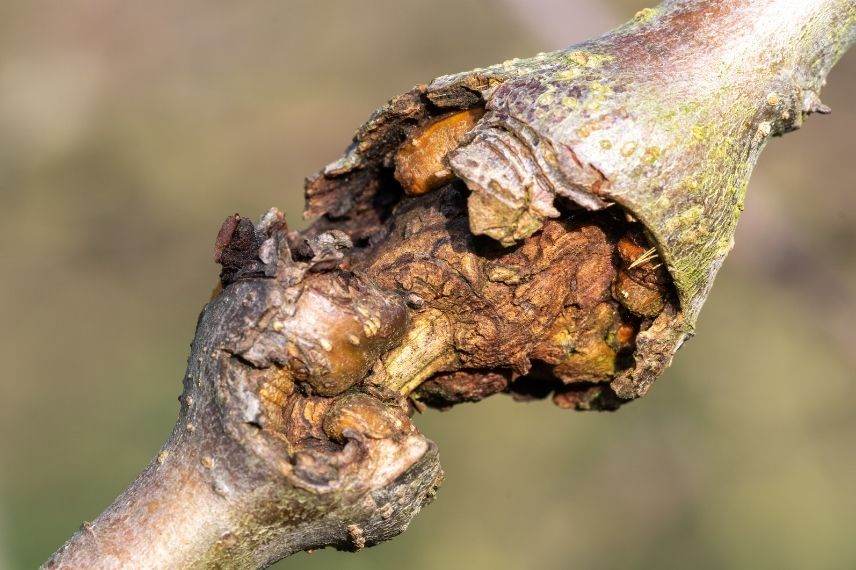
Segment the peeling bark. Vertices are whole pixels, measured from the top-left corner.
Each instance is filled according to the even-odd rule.
[[[236,215],[226,219],[215,242],[215,259],[222,267],[220,285],[200,317],[185,379],[178,423],[156,459],[96,521],[86,524],[44,565],[49,568],[263,567],[296,551],[326,547],[357,550],[397,535],[433,496],[442,478],[436,447],[411,424],[411,415],[428,407],[445,408],[504,392],[521,399],[549,397],[561,408],[611,410],[645,393],[691,331],[716,273],[730,247],[749,175],[767,138],[797,128],[806,113],[827,111],[817,97],[827,72],[856,37],[856,5],[850,0],[732,0],[717,2],[678,0],[639,13],[632,22],[598,39],[568,49],[443,78],[394,98],[360,129],[347,155],[307,181],[307,215],[317,219],[305,232],[290,232],[275,208],[256,223]]]

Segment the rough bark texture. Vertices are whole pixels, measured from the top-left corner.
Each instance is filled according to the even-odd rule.
[[[95,522],[86,524],[45,565],[50,568],[262,567],[294,552],[328,546],[356,550],[399,534],[434,493],[442,478],[436,447],[412,426],[410,415],[428,406],[444,408],[504,391],[520,398],[551,396],[559,407],[610,410],[645,393],[691,330],[717,271],[731,246],[749,175],[767,138],[798,127],[806,113],[826,111],[817,97],[827,72],[856,37],[856,4],[851,0],[732,0],[709,2],[680,0],[638,13],[632,22],[598,39],[564,50],[438,79],[393,99],[361,128],[346,155],[307,182],[307,215],[318,219],[305,232],[289,232],[275,208],[256,223],[236,215],[226,219],[215,243],[215,260],[222,265],[221,286],[201,314],[184,384],[179,419],[171,437],[151,465]]]

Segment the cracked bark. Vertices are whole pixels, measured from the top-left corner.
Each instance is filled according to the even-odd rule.
[[[289,231],[275,208],[256,223],[236,215],[226,220],[215,243],[215,260],[222,265],[221,286],[201,314],[184,382],[179,418],[168,442],[135,482],[95,522],[87,523],[45,564],[50,568],[262,567],[297,551],[330,546],[354,551],[397,535],[433,496],[442,479],[437,448],[410,423],[414,411],[475,401],[502,391],[523,399],[551,396],[558,406],[577,409],[613,409],[645,393],[691,331],[716,273],[729,249],[751,169],[768,138],[799,127],[805,114],[827,111],[818,98],[827,73],[856,37],[856,4],[851,0],[727,0],[720,2],[677,0],[639,13],[630,23],[598,39],[563,50],[438,79],[391,100],[360,129],[346,155],[307,181],[307,215],[317,220],[304,232]]]

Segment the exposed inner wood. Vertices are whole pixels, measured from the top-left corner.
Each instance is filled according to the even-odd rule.
[[[383,245],[366,251],[352,268],[369,275],[384,289],[409,292],[419,298],[419,309],[412,309],[411,339],[381,358],[366,382],[397,389],[439,407],[475,400],[498,391],[531,392],[529,386],[534,380],[560,393],[584,390],[592,393],[579,407],[611,408],[618,404],[607,383],[621,370],[631,365],[636,332],[648,325],[670,298],[666,273],[654,258],[630,268],[639,255],[620,255],[619,243],[646,243],[640,227],[611,212],[568,211],[560,220],[547,220],[542,231],[513,248],[506,248],[489,239],[473,236],[468,227],[466,204],[467,190],[460,184],[453,184],[401,205],[391,220]],[[627,278],[635,287],[621,286]],[[594,391],[602,398],[593,402]]]
[[[484,113],[482,108],[475,108],[452,113],[431,120],[422,126],[406,141],[400,146],[395,155],[395,178],[408,195],[418,196],[426,193],[452,180],[454,176],[447,163],[447,154],[457,148]]]

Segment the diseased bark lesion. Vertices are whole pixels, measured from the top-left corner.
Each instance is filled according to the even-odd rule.
[[[352,428],[378,440],[391,436],[390,425],[411,426],[406,416],[427,406],[443,408],[503,391],[524,398],[550,396],[562,407],[585,409],[615,409],[623,401],[608,384],[620,373],[634,366],[635,335],[647,329],[668,304],[674,312],[677,299],[666,272],[646,238],[644,228],[617,208],[594,213],[567,203],[562,218],[545,222],[541,231],[510,248],[470,232],[466,185],[453,179],[436,188],[435,168],[416,169],[407,177],[401,176],[401,151],[412,152],[414,139],[441,139],[429,161],[440,165],[465,137],[457,127],[482,113],[468,110],[460,121],[448,113],[438,120],[428,116],[394,149],[396,177],[378,176],[392,186],[401,178],[422,189],[418,192],[386,187],[381,190],[403,198],[385,213],[377,212],[378,227],[356,247],[348,234],[349,220],[322,219],[303,233],[287,231],[277,212],[267,214],[248,238],[245,218],[228,217],[217,239],[217,256],[224,268],[221,277],[225,288],[242,279],[270,278],[280,288],[276,302],[229,350],[244,363],[266,371],[258,392],[264,414],[256,421],[285,443],[289,455],[337,449],[344,435],[341,417],[349,418]],[[265,259],[267,250],[279,252],[276,260]],[[312,460],[315,470],[331,460]],[[441,134],[444,124],[455,133]],[[342,402],[361,402],[354,408]]]
[[[360,129],[346,155],[306,182],[307,216],[315,220],[304,232],[288,230],[282,213],[273,208],[256,222],[236,214],[226,219],[214,243],[222,280],[201,315],[191,353],[177,427],[152,464],[96,521],[84,527],[46,563],[47,568],[194,567],[263,567],[297,551],[325,547],[356,550],[399,535],[434,494],[443,477],[436,448],[412,423],[413,415],[430,407],[442,409],[505,392],[518,399],[551,398],[561,408],[608,411],[644,394],[689,334],[730,242],[747,178],[767,137],[798,127],[804,114],[822,110],[816,92],[833,63],[856,38],[856,9],[849,0],[810,0],[797,7],[782,0],[672,0],[602,38],[568,49],[440,79],[394,98]],[[678,74],[683,90],[674,98],[669,74]],[[720,75],[711,75],[711,61],[721,63]]]

